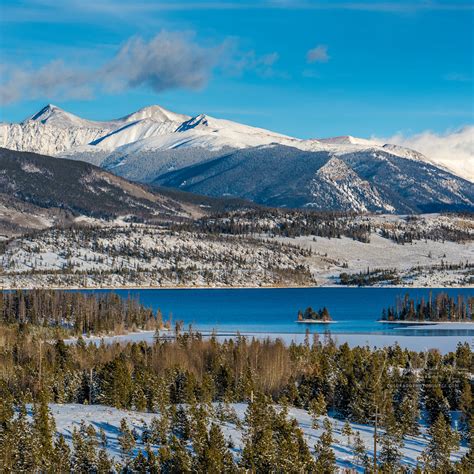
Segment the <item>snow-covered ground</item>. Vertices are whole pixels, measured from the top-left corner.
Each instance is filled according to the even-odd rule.
[[[345,237],[338,239],[331,239],[319,237],[313,237],[279,238],[278,240],[285,243],[292,243],[312,250],[314,254],[311,258],[310,267],[319,285],[334,284],[337,277],[343,272],[352,273],[365,272],[369,269],[395,269],[408,277],[407,281],[402,285],[427,286],[438,287],[463,285],[464,274],[454,270],[435,270],[431,273],[429,267],[446,263],[474,262],[474,245],[470,243],[427,241],[416,241],[410,244],[401,245],[373,233],[369,244],[361,242]],[[426,267],[426,272],[415,272],[412,268],[421,266]]]
[[[120,450],[117,438],[119,434],[120,421],[124,417],[132,427],[141,435],[144,421],[149,425],[155,414],[122,410],[100,405],[58,404],[51,404],[50,408],[56,422],[57,432],[63,434],[66,440],[70,442],[73,429],[78,426],[82,420],[91,425],[98,431],[102,428],[107,436],[107,451],[117,459],[120,455]],[[341,434],[343,422],[334,418],[329,418],[334,427],[334,442],[332,446],[337,459],[337,465],[341,468],[352,468],[361,471],[360,467],[354,464],[353,448],[347,443],[347,438]],[[423,426],[419,436],[406,436],[402,462],[408,466],[415,466],[417,459],[430,441]],[[322,432],[322,428],[316,429],[312,428],[312,419],[306,410],[291,408],[288,416],[295,418],[303,432],[309,446],[312,450]],[[231,439],[234,445],[234,456],[238,459],[243,446],[241,429],[237,428],[235,424],[227,422],[220,422],[225,438]],[[351,423],[352,430],[359,432],[367,450],[369,456],[373,455],[373,427],[366,425]],[[243,403],[230,404],[234,409],[239,419],[243,422],[247,405]],[[464,445],[457,454],[452,456],[452,460],[459,459],[467,449]],[[140,439],[136,449],[145,448]],[[320,427],[325,417],[320,417]]]
[[[234,236],[216,236],[187,232],[170,232],[158,226],[118,225],[117,226],[90,230],[48,230],[34,237],[26,236],[14,240],[0,258],[0,265],[3,271],[0,277],[0,284],[3,288],[16,287],[30,288],[51,287],[174,287],[184,286],[197,287],[267,286],[313,284],[308,274],[301,271],[300,266],[305,264],[305,251],[291,246],[282,246],[276,243]]]
[[[51,229],[35,234],[16,238],[9,243],[0,259],[0,283],[4,288],[71,287],[240,287],[281,286],[329,286],[338,284],[340,273],[355,274],[379,269],[395,271],[402,287],[474,287],[474,269],[467,266],[474,264],[474,220],[468,216],[422,215],[415,219],[406,219],[402,216],[384,215],[357,216],[347,224],[371,226],[370,242],[366,243],[347,237],[329,239],[317,236],[285,237],[272,237],[272,229],[281,223],[263,218],[257,222],[266,231],[256,235],[221,235],[171,231],[155,225],[131,225],[119,220],[112,223],[86,218],[77,220],[83,225],[96,226],[90,229]],[[399,236],[404,234],[438,236],[436,240],[417,239],[410,243],[400,244],[391,239],[383,237],[384,232]],[[464,241],[441,240],[447,230],[464,236]],[[244,226],[249,224],[244,216],[239,222]],[[301,268],[307,268],[311,271],[312,279],[307,272]],[[381,280],[379,286],[388,284]]]
[[[378,269],[396,269],[404,282],[399,286],[439,287],[458,286],[470,286],[465,283],[467,269],[452,270],[439,268],[443,264],[474,263],[474,222],[468,218],[433,214],[421,216],[412,224],[406,222],[404,216],[385,215],[355,218],[355,222],[371,224],[373,230],[370,236],[370,243],[365,243],[346,237],[328,239],[322,237],[306,236],[293,238],[277,237],[278,241],[295,245],[312,250],[312,255],[307,262],[319,286],[334,285],[341,273],[345,272],[350,274]],[[442,227],[467,231],[472,236],[472,240],[465,242],[459,242],[436,240],[415,240],[411,243],[399,244],[392,240],[381,236],[381,230],[394,231],[396,225],[402,225],[404,230],[415,232],[422,230],[426,232],[435,232]]]

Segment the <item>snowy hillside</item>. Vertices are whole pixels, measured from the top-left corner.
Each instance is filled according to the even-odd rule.
[[[76,227],[54,228],[11,239],[2,246],[0,257],[0,283],[3,288],[78,287],[221,287],[292,286],[335,285],[340,283],[342,273],[366,276],[369,268],[375,278],[362,284],[370,285],[421,286],[435,287],[472,286],[474,282],[474,221],[468,217],[427,215],[415,220],[392,216],[357,216],[339,221],[335,232],[340,238],[316,236],[317,230],[306,234],[309,224],[305,224],[301,235],[288,237],[284,231],[278,234],[278,227],[297,228],[308,219],[276,214],[250,220],[249,215],[232,212],[232,220],[237,229],[247,229],[229,235],[230,230],[224,227],[229,220],[227,214],[217,221],[212,215],[208,218],[215,231],[208,227],[204,233],[197,224],[194,231],[167,229],[165,225],[133,224],[118,221],[110,222],[84,217],[76,218]],[[371,228],[363,240],[356,240],[350,230]],[[320,227],[324,234],[334,222],[321,220]]]
[[[138,440],[136,450],[145,449],[145,444],[141,440],[144,429],[148,429],[157,414],[127,410],[122,410],[102,405],[58,404],[50,404],[50,409],[56,423],[57,432],[63,434],[66,440],[71,443],[71,436],[75,426],[78,430],[82,419],[87,424],[91,424],[96,430],[103,429],[107,439],[107,450],[109,455],[119,461],[121,452],[118,436],[120,432],[120,423],[122,419],[126,419],[131,428],[136,430]],[[341,470],[346,469],[352,469],[356,472],[363,472],[363,468],[358,461],[353,449],[353,442],[349,443],[347,436],[343,434],[344,422],[335,418],[323,416],[319,418],[319,428],[313,428],[311,415],[305,410],[291,407],[287,416],[296,420],[303,432],[304,438],[309,446],[313,447],[323,432],[323,421],[326,417],[332,423],[334,439],[332,445],[336,458],[337,467]],[[245,425],[245,413],[248,405],[244,403],[234,403],[229,405],[229,409],[236,415],[235,421],[221,421],[215,416],[213,420],[220,424],[226,440],[231,440],[234,447],[232,451],[236,461],[242,456],[244,429]],[[417,464],[417,460],[428,445],[430,439],[424,426],[419,435],[405,437],[402,450],[403,456],[401,461],[404,466],[413,469]],[[373,456],[373,440],[374,430],[373,426],[350,423],[353,434],[359,433],[368,456]],[[463,446],[450,458],[454,461],[458,460],[467,452],[467,448]],[[379,436],[383,435],[385,430],[381,429]],[[218,405],[214,403],[214,410],[218,409]]]

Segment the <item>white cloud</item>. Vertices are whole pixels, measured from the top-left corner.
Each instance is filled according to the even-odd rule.
[[[330,57],[327,52],[328,47],[325,45],[317,45],[317,46],[309,50],[306,55],[306,59],[308,63],[314,63],[319,62],[324,63],[329,61]]]
[[[469,125],[455,131],[449,131],[443,134],[439,134],[429,131],[424,132],[410,136],[399,133],[391,137],[385,138],[373,138],[379,142],[395,144],[407,147],[420,152],[433,162],[443,166],[462,177],[474,182],[474,125]]]

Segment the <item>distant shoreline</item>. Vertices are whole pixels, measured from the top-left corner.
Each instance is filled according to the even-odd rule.
[[[69,286],[63,286],[59,287],[53,286],[21,287],[10,287],[8,288],[0,287],[0,291],[31,290],[79,290],[86,291],[105,290],[109,291],[118,290],[255,290],[278,289],[307,289],[330,288],[338,288],[345,289],[349,288],[358,289],[402,289],[407,290],[414,289],[439,290],[474,289],[474,285],[436,287],[412,285],[413,286],[395,285],[369,285],[365,286],[345,285],[288,285],[283,286],[273,285],[267,286],[116,286],[112,287],[106,286],[89,287]]]
[[[449,324],[474,324],[474,321],[441,321],[443,320],[437,321],[412,321],[414,320],[406,321],[393,321],[377,320],[377,322],[385,324],[389,324],[402,325],[408,324],[419,325],[426,325]]]

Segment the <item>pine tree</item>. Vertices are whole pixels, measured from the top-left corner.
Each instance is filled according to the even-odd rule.
[[[45,393],[41,392],[39,396],[39,403],[34,406],[33,415],[33,431],[36,442],[37,449],[36,454],[37,462],[42,470],[47,470],[51,464],[53,457],[54,448],[53,441],[53,437],[55,433],[55,424],[54,419],[50,413],[49,410]]]
[[[118,441],[120,446],[121,456],[123,461],[126,466],[133,457],[133,451],[136,445],[136,441],[134,436],[125,418],[123,418],[120,423],[120,434],[118,437]]]
[[[169,460],[161,450],[162,468],[164,472],[177,473],[192,473],[192,458],[184,443],[184,441],[178,438],[172,434],[170,444],[170,449]]]
[[[74,472],[84,474],[96,471],[97,463],[97,449],[98,443],[92,426],[87,427],[82,420],[78,431],[75,427],[72,434],[73,453],[72,460],[72,467]]]
[[[0,465],[4,467],[6,471],[11,470],[12,466],[12,458],[13,454],[12,452],[13,448],[12,429],[14,411],[13,398],[9,389],[0,382]]]
[[[333,442],[332,424],[326,417],[323,423],[324,431],[320,437],[315,447],[316,469],[318,473],[329,474],[336,472],[336,458],[331,446]]]
[[[309,403],[308,406],[308,410],[311,415],[312,419],[312,427],[315,429],[319,428],[318,418],[323,415],[327,414],[326,403],[323,395],[320,391],[315,399],[314,397]]]
[[[246,429],[243,436],[244,442],[244,446],[241,459],[241,464],[242,468],[258,472],[271,472],[275,467],[276,453],[277,447],[273,437],[272,422],[274,418],[274,413],[273,408],[269,406],[266,397],[260,393],[257,393],[252,401],[248,405],[245,417]]]
[[[147,458],[140,449],[138,453],[133,459],[132,458],[124,468],[124,472],[137,473],[148,473],[148,462]]]
[[[275,443],[277,447],[275,464],[281,472],[312,472],[315,468],[315,463],[307,444],[304,439],[303,433],[296,420],[288,417],[288,409],[285,405],[280,411],[275,414],[272,424]]]
[[[17,408],[18,413],[16,419],[13,421],[11,429],[11,436],[9,440],[12,443],[11,464],[13,472],[34,472],[38,465],[36,456],[37,450],[36,442],[31,425],[27,419],[27,413],[25,405],[22,402]]]
[[[444,396],[438,376],[435,375],[429,378],[425,381],[424,399],[425,407],[428,413],[430,424],[433,424],[438,418],[441,413],[447,422],[450,418],[449,413],[450,408],[449,403],[445,396]]]
[[[162,444],[162,445],[167,443],[170,429],[169,412],[167,409],[166,411],[162,411],[159,417],[154,417],[151,422],[150,427],[150,441],[154,444]]]
[[[400,462],[403,456],[402,449],[404,445],[402,437],[400,433],[392,429],[389,429],[381,436],[381,447],[378,459],[380,461],[383,472],[399,472]]]
[[[353,440],[352,448],[354,455],[354,461],[356,465],[360,466],[364,466],[368,457],[366,451],[367,449],[362,439],[359,431],[356,431]]]
[[[396,394],[395,411],[395,415],[403,435],[417,435],[419,432],[419,425],[418,420],[420,415],[419,408],[419,393],[416,376],[411,370],[405,370],[399,381],[399,386]]]
[[[190,408],[190,419],[189,423],[190,427],[190,438],[192,441],[193,449],[194,453],[197,458],[204,456],[204,452],[208,441],[208,436],[207,427],[208,415],[205,408],[201,405],[192,404]]]
[[[184,440],[188,440],[190,436],[190,424],[188,416],[184,407],[180,405],[176,410],[174,414],[173,421],[173,433],[178,437]]]
[[[153,451],[150,445],[148,444],[147,444],[145,449],[147,460],[147,474],[160,474],[161,470],[160,467],[160,463],[159,459]]]
[[[52,471],[60,473],[67,473],[71,471],[71,451],[62,434],[60,434],[57,438],[55,442],[54,449],[54,454],[52,464],[53,464]]]
[[[437,419],[429,429],[430,441],[425,452],[427,468],[435,471],[436,472],[449,472],[451,464],[450,459],[451,453],[459,448],[459,435],[452,431],[444,416],[440,413]]]
[[[209,473],[213,472],[218,473],[228,473],[235,472],[235,468],[232,456],[226,445],[225,439],[219,426],[212,422],[204,448],[200,454],[195,458],[194,469],[197,472]]]
[[[350,446],[351,444],[351,437],[353,433],[353,431],[350,424],[348,420],[346,420],[341,431],[341,433],[342,435],[347,437],[347,445]]]
[[[474,408],[474,398],[472,395],[472,390],[471,385],[468,380],[465,379],[464,378],[459,401],[459,408],[461,412],[461,429],[467,439],[469,432],[473,426]]]
[[[109,456],[105,448],[102,447],[99,451],[98,453],[97,462],[97,470],[98,474],[108,474],[112,471],[113,467],[113,463],[111,458]]]

